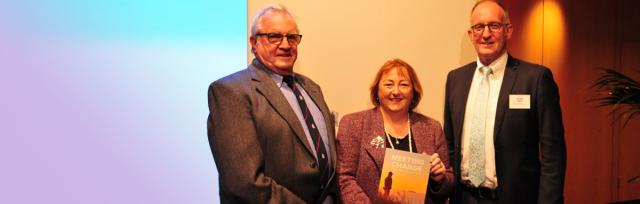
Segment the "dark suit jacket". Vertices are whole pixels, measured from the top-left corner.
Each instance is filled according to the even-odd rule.
[[[208,138],[219,174],[220,196],[222,203],[315,203],[323,201],[328,193],[338,194],[334,179],[336,160],[334,123],[319,86],[305,76],[296,73],[298,81],[322,112],[327,127],[331,157],[332,172],[328,183],[320,183],[321,172],[306,137],[302,126],[294,111],[265,68],[259,61],[255,60],[245,69],[215,81],[209,87],[208,97],[210,113],[208,119]]]
[[[346,115],[341,119],[339,127],[337,144],[338,154],[338,169],[340,193],[344,203],[366,203],[377,202],[377,190],[385,153],[385,148],[376,148],[369,143],[376,137],[385,135],[384,124],[381,113],[378,108],[367,110]],[[449,163],[447,145],[439,122],[418,113],[410,113],[412,137],[419,153],[425,152],[429,154],[438,153],[442,161],[448,166],[442,185],[435,191],[434,184],[430,182],[427,203],[443,203],[450,194],[454,184],[454,178],[452,169]]]
[[[564,138],[564,132],[557,85],[554,81],[550,70],[543,66],[528,63],[509,56],[506,67],[502,84],[499,95],[495,120],[494,135],[495,156],[499,203],[563,203],[563,191],[566,162],[566,148]],[[466,103],[473,75],[477,64],[473,62],[450,72],[447,79],[445,98],[445,114],[444,131],[447,138],[457,180],[460,181],[461,150],[461,139]],[[530,109],[509,109],[509,94],[530,94]],[[453,203],[459,203],[460,185],[455,189]]]

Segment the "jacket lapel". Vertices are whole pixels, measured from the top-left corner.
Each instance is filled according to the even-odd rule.
[[[416,146],[416,149],[414,153],[420,153],[425,152],[426,154],[428,148],[427,144],[428,144],[426,140],[429,138],[433,138],[433,136],[427,135],[422,135],[425,134],[430,134],[432,131],[427,127],[425,122],[424,121],[420,121],[418,116],[416,113],[412,112],[411,111],[410,116],[411,130],[412,138],[415,142]]]
[[[299,83],[311,98],[313,102],[314,102],[321,112],[323,116],[325,123],[327,131],[328,140],[329,144],[328,145],[330,149],[330,154],[334,156],[331,157],[331,164],[334,169],[337,161],[336,158],[335,139],[335,126],[334,122],[333,117],[330,112],[328,107],[324,102],[322,94],[320,90],[314,86],[309,85],[308,80],[304,77],[298,77],[298,81]]]
[[[364,131],[365,133],[369,133],[370,135],[365,136],[361,142],[361,144],[365,145],[365,149],[372,158],[375,164],[379,171],[381,171],[384,160],[385,153],[386,147],[386,137],[384,128],[384,124],[381,113],[378,108],[374,108],[369,112],[368,116],[371,120],[370,127],[370,131]],[[382,145],[377,147],[371,143],[379,138],[383,139],[382,140]]]
[[[470,63],[462,70],[461,74],[460,79],[454,79],[460,82],[461,88],[452,90],[459,95],[455,96],[460,99],[455,102],[453,106],[452,110],[458,110],[458,112],[452,113],[457,116],[453,118],[457,121],[453,121],[453,124],[459,124],[454,131],[460,134],[454,134],[456,146],[461,146],[461,137],[465,114],[466,110],[466,106],[471,85],[476,68],[476,63]]]
[[[519,61],[509,55],[507,63],[504,74],[503,80],[500,91],[497,105],[495,121],[494,132],[494,141],[496,141],[501,129],[503,122],[505,113],[508,106],[509,95],[517,78],[517,66],[519,65]]]
[[[330,183],[336,175],[337,157],[335,141],[335,126],[334,122],[333,117],[330,112],[328,107],[325,103],[320,89],[314,86],[310,85],[305,77],[298,77],[298,81],[299,83],[311,98],[316,105],[322,113],[327,131],[328,142],[329,150],[331,155],[331,170],[330,177],[327,181]]]
[[[267,72],[265,67],[259,63],[255,58],[251,66],[252,70],[252,79],[258,92],[263,95],[280,116],[286,121],[300,141],[304,144],[309,154],[314,155],[310,145],[307,140],[303,129],[295,113],[286,99],[273,81],[271,77]]]

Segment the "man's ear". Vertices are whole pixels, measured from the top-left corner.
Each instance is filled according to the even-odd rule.
[[[251,36],[249,39],[252,46],[254,46],[257,41],[256,42],[257,38],[256,40],[255,36]]]
[[[507,31],[506,35],[507,39],[510,39],[513,31],[513,27],[512,24],[508,24],[507,26],[507,30],[505,31]]]
[[[255,53],[255,47],[257,42],[257,38],[256,40],[255,36],[252,36],[248,39],[250,40],[251,48],[251,52],[254,53]]]

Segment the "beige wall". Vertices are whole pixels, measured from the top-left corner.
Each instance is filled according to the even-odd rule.
[[[369,101],[368,88],[376,72],[385,61],[392,58],[399,58],[405,60],[416,69],[425,93],[417,111],[443,122],[444,89],[447,72],[475,59],[475,53],[466,34],[469,23],[469,12],[475,0],[448,1],[430,0],[404,0],[400,1],[364,0],[342,1],[333,0],[319,1],[306,1],[284,0],[276,1],[248,0],[248,28],[252,18],[261,7],[271,3],[281,4],[287,7],[295,16],[303,38],[302,42],[299,46],[299,57],[294,70],[308,76],[321,86],[329,107],[341,117],[349,113],[373,107]],[[249,54],[250,60],[254,56]]]

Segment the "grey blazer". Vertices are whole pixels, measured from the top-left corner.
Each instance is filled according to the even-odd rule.
[[[265,68],[258,60],[254,59],[252,63],[245,69],[215,81],[209,86],[208,97],[210,113],[207,120],[208,139],[219,174],[220,196],[222,203],[316,203],[321,202],[331,193],[337,200],[337,188],[334,180],[336,161],[334,121],[326,104],[319,86],[308,78],[297,73],[298,81],[319,108],[324,117],[328,132],[332,172],[328,183],[320,183],[320,171],[311,147],[306,138],[303,128],[293,110]]]

